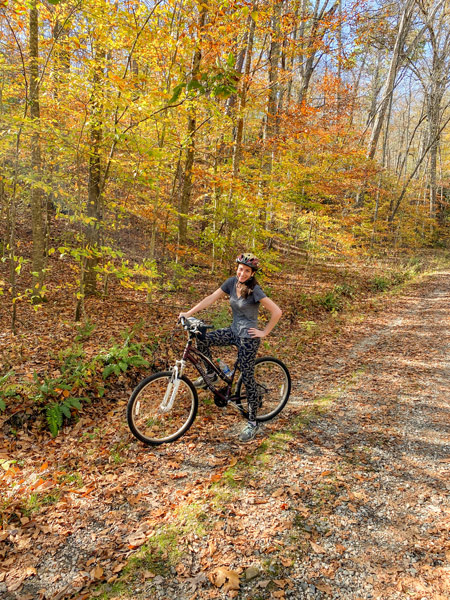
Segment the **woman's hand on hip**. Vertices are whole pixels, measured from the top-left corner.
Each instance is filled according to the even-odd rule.
[[[266,333],[264,331],[254,328],[249,328],[248,332],[251,337],[254,338],[262,338],[266,337]]]

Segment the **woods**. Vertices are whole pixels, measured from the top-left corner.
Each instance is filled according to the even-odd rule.
[[[446,0],[9,0],[0,0],[0,537],[0,596],[31,598],[249,598],[398,598],[448,598],[448,536],[444,483],[448,480],[447,327],[450,174],[448,143],[450,128],[450,2]],[[292,375],[292,396],[281,414],[245,450],[235,443],[240,416],[213,405],[213,395],[202,392],[198,417],[186,436],[165,450],[149,448],[134,440],[126,424],[126,402],[140,378],[173,366],[182,348],[177,316],[234,273],[236,255],[253,251],[263,264],[257,278],[284,313],[273,336],[261,343],[260,353],[284,360]],[[216,329],[230,325],[229,307],[219,303],[201,315]]]
[[[4,294],[11,300],[13,328],[16,299],[25,295],[35,303],[42,302],[53,277],[48,258],[62,246],[77,264],[77,319],[82,313],[84,296],[97,292],[98,282],[123,272],[126,262],[134,270],[128,279],[133,282],[146,261],[157,261],[153,274],[170,275],[169,263],[185,263],[185,257],[213,255],[216,266],[224,263],[237,246],[247,245],[269,254],[275,243],[290,244],[313,255],[351,254],[356,248],[377,250],[447,244],[448,234],[448,160],[445,143],[448,134],[449,40],[448,1],[406,0],[400,3],[358,1],[194,2],[37,1],[32,3],[2,2],[0,15],[2,32],[1,155],[2,253],[10,268],[9,281],[3,281]],[[127,229],[134,218],[146,224],[145,256],[133,257],[115,243],[115,232]],[[18,227],[25,222],[32,224],[32,253],[28,257]],[[55,216],[71,234],[69,244],[55,238],[52,227]],[[33,277],[29,285],[23,282],[23,264]],[[119,249],[125,253],[121,259],[111,257]]]

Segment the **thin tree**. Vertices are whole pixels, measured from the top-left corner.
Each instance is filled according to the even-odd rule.
[[[29,78],[30,83],[29,102],[32,131],[31,138],[31,167],[32,173],[31,196],[32,230],[33,241],[32,252],[32,299],[33,303],[43,302],[44,296],[42,291],[43,287],[45,260],[45,230],[44,207],[44,195],[41,187],[42,173],[41,141],[40,126],[40,106],[39,89],[40,85],[39,64],[39,15],[37,7],[37,0],[31,0],[29,14],[29,49],[30,55]]]

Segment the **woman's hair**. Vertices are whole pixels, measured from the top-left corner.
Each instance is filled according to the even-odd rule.
[[[253,290],[258,283],[254,274],[254,272],[252,275],[247,281],[243,282],[241,289],[241,297],[246,298],[253,292]]]

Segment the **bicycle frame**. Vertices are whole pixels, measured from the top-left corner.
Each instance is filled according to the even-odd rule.
[[[230,377],[226,376],[219,367],[218,367],[205,355],[193,345],[193,340],[196,335],[188,331],[188,340],[183,352],[182,359],[177,361],[175,367],[173,367],[173,376],[172,381],[175,385],[176,380],[182,376],[186,365],[188,361],[193,365],[204,379],[209,390],[217,397],[226,404],[232,401],[234,405],[238,397],[233,397],[231,392],[233,385],[236,372],[237,359]],[[207,373],[203,366],[205,362],[219,377],[226,385],[226,391],[218,389],[206,378]],[[240,411],[241,409],[238,404],[236,406]]]

